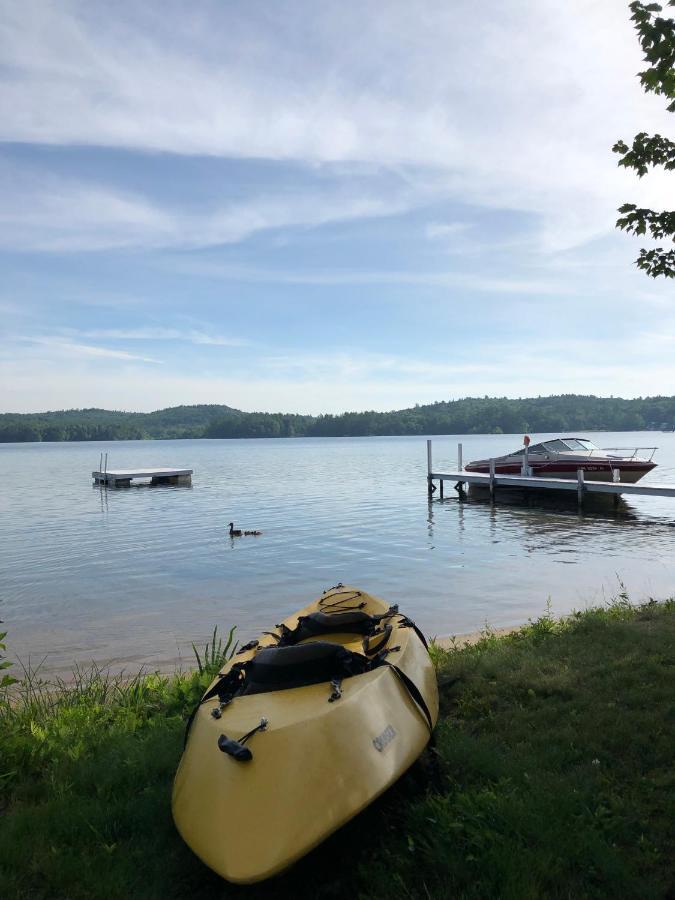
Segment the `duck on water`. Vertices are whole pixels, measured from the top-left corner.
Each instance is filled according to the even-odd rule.
[[[250,530],[234,529],[234,523],[230,521],[229,526],[229,534],[231,538],[235,537],[248,536],[258,536],[262,534],[262,531],[258,530]]]

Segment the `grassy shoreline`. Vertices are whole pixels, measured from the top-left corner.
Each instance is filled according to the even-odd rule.
[[[195,671],[165,676],[149,673],[126,682],[97,669],[77,672],[75,683],[56,690],[45,683],[23,683],[10,705],[5,687],[0,704],[0,885],[6,898],[158,898],[387,897],[395,893],[407,897],[655,897],[672,896],[675,884],[667,851],[673,840],[673,697],[675,693],[675,601],[634,605],[623,595],[610,604],[557,620],[547,615],[505,635],[485,630],[474,644],[458,638],[450,647],[433,646],[442,700],[436,752],[428,751],[394,788],[280,879],[242,889],[223,883],[190,853],[173,828],[169,806],[172,777],[180,755],[185,717],[228,652],[214,640]]]

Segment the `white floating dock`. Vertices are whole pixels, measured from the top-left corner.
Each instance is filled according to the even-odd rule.
[[[572,479],[539,477],[527,475],[500,475],[493,472],[489,474],[467,472],[458,467],[456,471],[438,472],[433,470],[431,441],[427,439],[427,458],[428,468],[427,479],[430,499],[437,488],[435,482],[438,482],[440,499],[444,498],[444,481],[453,482],[456,488],[461,493],[465,484],[481,486],[487,489],[493,498],[496,489],[500,487],[525,490],[553,490],[577,493],[580,504],[585,493],[599,493],[611,495],[617,498],[621,495],[633,495],[667,497],[675,497],[675,485],[598,481],[585,479],[583,469],[578,470],[577,477]],[[461,443],[459,449],[459,461],[461,461]]]
[[[146,468],[148,469],[129,470],[125,469],[115,470],[101,470],[92,472],[92,476],[96,484],[117,487],[129,486],[134,479],[150,480],[150,484],[190,484],[193,470],[185,468]]]

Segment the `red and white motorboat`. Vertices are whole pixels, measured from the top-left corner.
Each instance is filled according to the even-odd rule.
[[[599,449],[589,439],[565,437],[548,440],[530,446],[527,436],[523,448],[507,455],[494,458],[494,470],[496,475],[521,474],[542,477],[576,479],[578,470],[583,469],[585,479],[601,481],[620,481],[633,484],[658,465],[652,460],[656,447],[617,448]],[[491,459],[472,461],[464,467],[467,472],[490,473]],[[651,451],[648,456],[639,456],[638,451]]]

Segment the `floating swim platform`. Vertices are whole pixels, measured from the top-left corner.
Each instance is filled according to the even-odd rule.
[[[189,484],[194,470],[185,468],[149,468],[135,470],[121,469],[111,470],[93,471],[92,476],[95,483],[114,487],[129,486],[133,480],[149,480],[151,484]]]

